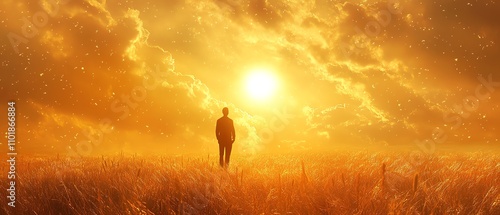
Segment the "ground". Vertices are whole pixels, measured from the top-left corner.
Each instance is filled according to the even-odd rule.
[[[500,154],[492,152],[458,153],[439,153],[410,160],[410,153],[368,152],[340,152],[265,154],[239,157],[236,152],[228,170],[218,167],[218,158],[214,155],[153,156],[121,155],[79,158],[69,158],[61,156],[47,157],[20,157],[18,169],[18,198],[15,210],[7,206],[7,202],[2,203],[1,212],[8,214],[389,214],[500,214]],[[8,183],[4,178],[2,184]]]

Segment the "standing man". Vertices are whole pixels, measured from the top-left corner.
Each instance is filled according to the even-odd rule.
[[[216,136],[218,141],[219,147],[220,159],[220,163],[221,167],[224,167],[224,162],[223,164],[224,158],[224,150],[226,155],[225,160],[225,166],[227,167],[229,164],[230,157],[232,148],[232,144],[234,143],[235,139],[235,131],[233,123],[233,122],[234,121],[227,117],[229,112],[227,106],[222,109],[223,116],[217,120],[216,127]]]

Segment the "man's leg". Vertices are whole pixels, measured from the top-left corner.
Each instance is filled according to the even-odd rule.
[[[226,158],[225,160],[226,166],[229,166],[230,157],[232,148],[232,144],[228,144],[226,147]]]
[[[224,152],[224,148],[223,144],[220,144],[219,142],[219,147],[220,161],[220,165],[222,168],[224,164],[223,162]]]

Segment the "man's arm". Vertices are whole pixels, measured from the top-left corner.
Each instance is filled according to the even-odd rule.
[[[231,127],[232,141],[234,143],[236,137],[235,134],[235,130],[234,125],[232,120],[231,123]]]
[[[219,133],[220,134],[219,130],[220,130],[219,126],[219,122],[217,120],[216,125],[216,127],[215,132],[217,140],[219,140],[219,135],[220,137]]]

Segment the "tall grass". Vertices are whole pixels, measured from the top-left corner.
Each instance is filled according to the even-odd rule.
[[[406,159],[407,155],[383,153],[327,153],[321,154],[258,155],[250,158],[236,155],[228,170],[220,169],[214,156],[176,156],[153,157],[121,156],[85,158],[73,163],[64,158],[21,158],[18,164],[18,206],[13,210],[3,201],[0,211],[6,214],[389,214],[500,214],[500,157],[495,154],[453,154],[431,157],[418,166],[412,166]],[[8,183],[3,179],[2,184]]]

